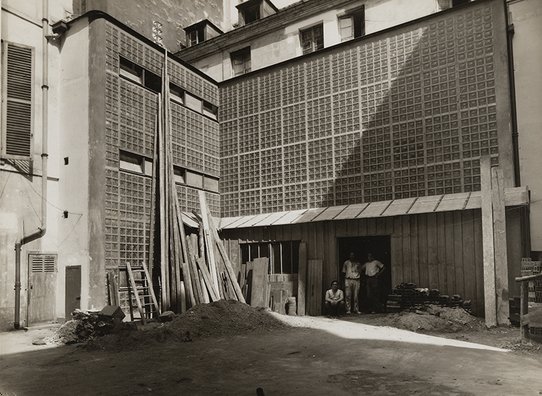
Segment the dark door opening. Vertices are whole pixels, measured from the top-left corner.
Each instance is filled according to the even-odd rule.
[[[344,291],[345,283],[344,275],[342,272],[343,263],[349,258],[349,255],[352,251],[361,264],[366,263],[368,254],[371,253],[373,257],[383,263],[386,271],[382,273],[379,283],[379,301],[384,307],[386,299],[391,290],[391,262],[390,260],[391,240],[390,236],[365,236],[363,237],[350,237],[338,238],[337,244],[338,248],[337,255],[338,253],[339,272],[340,278],[339,280],[340,286]],[[361,286],[359,296],[359,306],[362,311],[366,311],[369,309],[367,295],[366,279],[362,275]]]
[[[76,309],[80,309],[81,291],[81,266],[66,266],[65,291],[65,319],[70,321],[72,312]]]

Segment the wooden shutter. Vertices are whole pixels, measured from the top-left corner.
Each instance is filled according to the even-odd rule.
[[[33,48],[27,47],[3,41],[2,46],[3,86],[2,117],[2,133],[1,152],[4,156],[12,158],[29,158],[31,155],[32,125],[33,71]]]

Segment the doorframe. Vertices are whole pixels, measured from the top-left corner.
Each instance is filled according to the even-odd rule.
[[[74,265],[67,265],[64,269],[64,276],[63,280],[64,284],[64,293],[63,298],[64,314],[63,314],[65,321],[67,321],[66,308],[67,286],[66,282],[67,278],[68,269],[79,268],[79,273],[80,277],[79,284],[79,309],[81,309],[81,305],[82,285],[83,274],[82,271],[82,265],[78,264]]]

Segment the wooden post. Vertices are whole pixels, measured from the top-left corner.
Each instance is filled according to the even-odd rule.
[[[307,247],[305,242],[300,242],[299,249],[299,258],[298,277],[297,300],[297,315],[305,315],[305,307],[306,285],[307,263]]]
[[[507,241],[506,230],[504,183],[503,170],[499,167],[495,167],[491,169],[492,179],[492,201],[493,213],[494,235],[495,280],[496,292],[496,301],[497,323],[500,325],[509,325],[509,299]]]
[[[204,191],[199,190],[198,193],[201,213],[201,217],[203,225],[202,231],[204,236],[205,250],[207,254],[209,269],[210,274],[212,283],[214,286],[218,295],[219,291],[218,278],[216,264],[214,253],[214,249],[210,232],[209,223],[207,213],[207,207],[205,193]]]
[[[496,297],[495,280],[494,234],[493,212],[492,207],[491,170],[490,157],[485,156],[480,159],[482,205],[482,223],[483,245],[484,291],[485,313],[485,322],[487,327],[493,327],[497,325]]]
[[[521,290],[520,309],[520,333],[521,339],[526,339],[529,335],[528,329],[528,325],[525,320],[525,316],[528,311],[528,282],[522,280],[520,283]]]

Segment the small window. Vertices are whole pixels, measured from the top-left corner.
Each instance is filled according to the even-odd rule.
[[[179,183],[184,184],[186,179],[186,170],[177,166],[174,166],[174,179],[176,183]]]
[[[170,83],[170,95],[173,100],[181,104],[184,104],[184,91],[179,87],[175,85]]]
[[[255,3],[257,4],[252,5],[249,7],[245,7],[242,11],[242,17],[245,25],[260,19],[260,3]]]
[[[138,173],[144,173],[144,167],[145,161],[143,157],[139,155],[120,150],[119,153],[119,167],[121,170],[125,170]]]
[[[365,23],[364,8],[360,8],[349,12],[345,15],[339,17],[339,28],[342,41],[346,41],[354,38],[361,37],[365,34]]]
[[[240,245],[241,253],[241,257],[244,263],[254,260],[256,258],[267,257],[270,261],[269,272],[273,274],[294,274],[298,272],[299,264],[299,241],[283,241],[281,242],[273,242],[249,243]]]
[[[187,40],[187,46],[190,47],[202,42],[205,41],[205,25],[201,24],[193,28],[194,29],[187,30],[186,34]]]
[[[320,24],[300,31],[300,37],[303,54],[305,54],[313,52],[323,48],[324,47],[323,38],[323,24]]]
[[[233,74],[235,76],[241,75],[247,73],[251,71],[251,56],[250,47],[246,47],[242,49],[231,53],[230,55],[232,64]]]
[[[186,106],[187,107],[199,113],[203,112],[202,111],[202,100],[186,92],[184,94],[184,102]]]
[[[219,179],[212,177],[208,176],[204,176],[204,189],[215,192],[218,192],[219,190]]]
[[[218,111],[218,107],[208,102],[204,101],[203,102],[203,114],[215,120],[217,119]]]
[[[121,57],[120,60],[120,75],[126,78],[139,84],[143,84],[143,68],[130,61],[126,59]]]
[[[185,176],[186,184],[190,186],[195,187],[202,189],[203,187],[203,175],[187,170],[186,169]]]
[[[144,86],[149,89],[157,93],[162,91],[162,82],[161,77],[145,69],[144,74]]]

